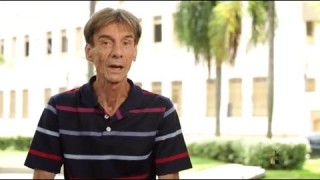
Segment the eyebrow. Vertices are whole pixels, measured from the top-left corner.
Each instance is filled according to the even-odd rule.
[[[114,41],[114,38],[109,35],[102,35],[98,37],[99,41],[101,39],[106,39],[104,38],[109,39],[113,41]],[[126,39],[130,38],[134,39],[134,36],[132,35],[127,35],[125,36],[121,39]]]

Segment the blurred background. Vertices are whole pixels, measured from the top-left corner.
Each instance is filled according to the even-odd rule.
[[[17,2],[0,1],[0,10],[0,173],[8,178],[18,173],[31,173],[23,165],[29,143],[34,133],[42,111],[52,95],[80,86],[88,81],[95,71],[85,58],[83,28],[92,13],[105,7],[122,8],[130,11],[139,18],[142,28],[142,37],[138,46],[137,60],[133,64],[129,76],[135,83],[145,89],[171,98],[177,109],[186,141],[193,159],[194,168],[193,172],[200,172],[220,164],[235,163],[258,166],[268,170],[263,172],[265,178],[294,178],[285,171],[279,173],[279,169],[294,168],[303,177],[320,177],[320,162],[319,158],[311,159],[305,156],[320,150],[320,139],[316,136],[320,129],[320,38],[320,3],[309,1],[276,2],[270,1],[128,1],[37,1]],[[258,151],[259,161],[245,159],[255,153],[238,149],[233,158],[229,156],[238,148],[226,147],[220,144],[211,144],[217,140],[225,142],[237,142],[248,139],[258,142],[272,142],[264,152],[261,144],[254,145]],[[281,166],[273,167],[267,159],[275,148],[290,162],[280,161]],[[219,150],[229,153],[213,155],[208,152],[221,146],[228,149]],[[297,144],[297,154],[294,146],[288,145],[283,150],[278,148],[286,143],[278,144],[278,140]],[[212,148],[206,149],[209,141]],[[245,160],[236,160],[236,155]],[[244,149],[253,148],[243,145]],[[282,173],[288,176],[278,176]]]

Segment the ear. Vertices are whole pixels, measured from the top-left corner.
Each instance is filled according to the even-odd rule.
[[[137,46],[135,46],[135,51],[133,61],[135,62],[136,61],[137,53]]]
[[[88,44],[86,44],[85,49],[85,51],[86,59],[91,62],[93,61],[93,51],[92,53],[93,49],[92,45]]]

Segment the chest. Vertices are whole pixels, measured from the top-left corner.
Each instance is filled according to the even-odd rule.
[[[117,112],[112,116],[106,118],[104,113],[95,112],[93,113],[66,113],[58,115],[61,140],[66,150],[72,152],[80,150],[82,153],[89,154],[112,154],[117,153],[128,154],[128,152],[138,155],[145,155],[151,152],[158,129],[162,119],[160,113],[143,113],[131,112]]]

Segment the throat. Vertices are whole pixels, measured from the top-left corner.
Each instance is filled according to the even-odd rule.
[[[105,106],[107,107],[103,107],[105,112],[110,116],[112,116],[115,112],[115,108],[111,106]]]
[[[110,85],[112,84],[101,83],[100,84],[99,81],[94,84],[95,95],[96,94],[99,103],[107,114],[111,116],[116,112],[121,105],[126,99],[129,93],[130,88],[130,84],[128,82],[114,86]]]

